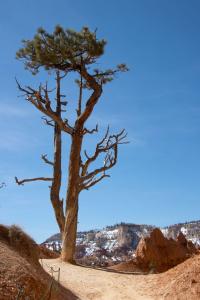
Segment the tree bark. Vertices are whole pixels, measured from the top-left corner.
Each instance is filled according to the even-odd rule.
[[[63,235],[65,218],[63,208],[63,201],[60,200],[60,196],[61,178],[62,177],[61,160],[62,143],[61,134],[61,130],[58,124],[55,121],[54,130],[54,153],[53,174],[53,180],[50,193],[50,197],[51,201],[54,211],[58,226],[59,226],[60,232],[62,236],[62,233]],[[56,110],[56,115],[60,117],[61,117],[61,109],[60,88],[60,76],[58,71],[56,79],[57,83],[56,92],[56,99],[57,103]]]
[[[65,225],[63,234],[62,239],[62,248],[61,257],[63,261],[67,262],[74,263],[74,256],[76,244],[77,220],[78,222],[78,199],[80,190],[79,186],[80,182],[80,175],[79,177],[80,169],[80,157],[83,137],[79,130],[76,130],[72,137],[71,152],[70,150],[69,168],[68,187],[66,199],[66,212]]]
[[[51,201],[54,211],[58,226],[62,235],[64,228],[64,221],[65,217],[64,216],[63,205],[63,201],[60,200],[59,196],[60,192],[61,180],[61,132],[57,124],[55,124],[54,133],[54,159],[53,176],[53,180],[50,193],[50,197]]]

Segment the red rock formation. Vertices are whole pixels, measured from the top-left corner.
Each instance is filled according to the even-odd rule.
[[[156,228],[151,233],[149,237],[143,238],[140,241],[136,250],[136,263],[141,269],[145,270],[161,272],[166,270],[182,262],[197,252],[195,247],[191,242],[187,241],[184,235],[180,233],[176,240],[170,239],[165,238],[160,230]]]
[[[169,239],[165,238],[160,229],[156,228],[151,233],[149,237],[142,238],[139,243],[135,254],[136,256],[133,260],[113,266],[111,268],[119,271],[140,272],[152,272],[152,273],[165,271],[175,266],[184,261],[188,258],[197,253],[197,250],[191,241],[187,241],[184,235],[181,233],[178,235],[177,240]]]

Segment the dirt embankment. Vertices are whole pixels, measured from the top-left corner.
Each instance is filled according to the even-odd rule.
[[[200,300],[200,254],[195,255],[184,262],[173,268],[164,273],[155,275],[154,279],[152,283],[152,291],[154,295],[163,296],[164,299],[170,300],[174,299],[179,300]]]
[[[0,224],[0,300],[26,299],[27,295],[29,300],[44,300],[48,299],[55,300],[74,300],[78,298],[65,288],[61,286],[48,274],[44,271],[39,262],[39,249],[36,243],[17,226],[6,227]]]

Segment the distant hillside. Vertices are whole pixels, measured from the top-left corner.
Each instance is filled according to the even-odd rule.
[[[200,220],[196,221],[193,221],[171,225],[162,229],[163,234],[167,237],[170,238],[176,238],[179,232],[181,232],[185,235],[187,239],[192,241],[195,244],[200,246]]]
[[[77,233],[77,241],[76,258],[87,264],[110,265],[124,261],[126,261],[133,257],[136,248],[141,237],[148,236],[155,226],[121,223],[112,226],[108,226],[101,230],[92,230]],[[168,238],[176,238],[181,230],[188,240],[190,240],[197,245],[200,245],[200,221],[192,221],[183,223],[175,224],[161,229],[164,235]],[[46,240],[43,244],[48,248],[59,251],[61,250],[61,241],[60,234],[55,234]]]

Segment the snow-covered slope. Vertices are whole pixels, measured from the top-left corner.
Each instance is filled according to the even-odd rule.
[[[145,225],[129,224],[121,223],[113,226],[109,226],[101,230],[94,230],[82,232],[78,232],[76,244],[77,244],[76,254],[76,258],[87,264],[98,264],[103,265],[125,261],[133,257],[136,248],[141,237],[147,236],[156,226]],[[187,239],[200,246],[200,221],[192,221],[194,222],[176,224],[161,229],[164,235],[169,238],[175,238],[181,230],[185,234]],[[60,251],[61,249],[61,242],[60,235],[56,234],[47,239],[43,244],[50,249]]]
[[[129,224],[121,223],[116,225],[107,227],[102,230],[94,230],[82,232],[77,232],[77,238],[76,245],[77,243],[76,255],[77,259],[82,260],[84,259],[84,262],[88,264],[93,264],[95,259],[95,264],[104,264],[114,262],[118,262],[125,261],[133,256],[138,243],[141,237],[147,235],[151,232],[154,227],[147,225],[143,225]],[[61,249],[61,241],[60,236],[61,235],[57,234],[47,239],[43,244],[50,249],[58,251],[62,250]]]
[[[162,229],[161,229],[164,235],[169,238],[176,238],[179,232],[181,232],[185,235],[187,239],[191,241],[198,246],[200,246],[200,220],[198,221],[194,221],[182,223],[177,224],[166,227]]]

